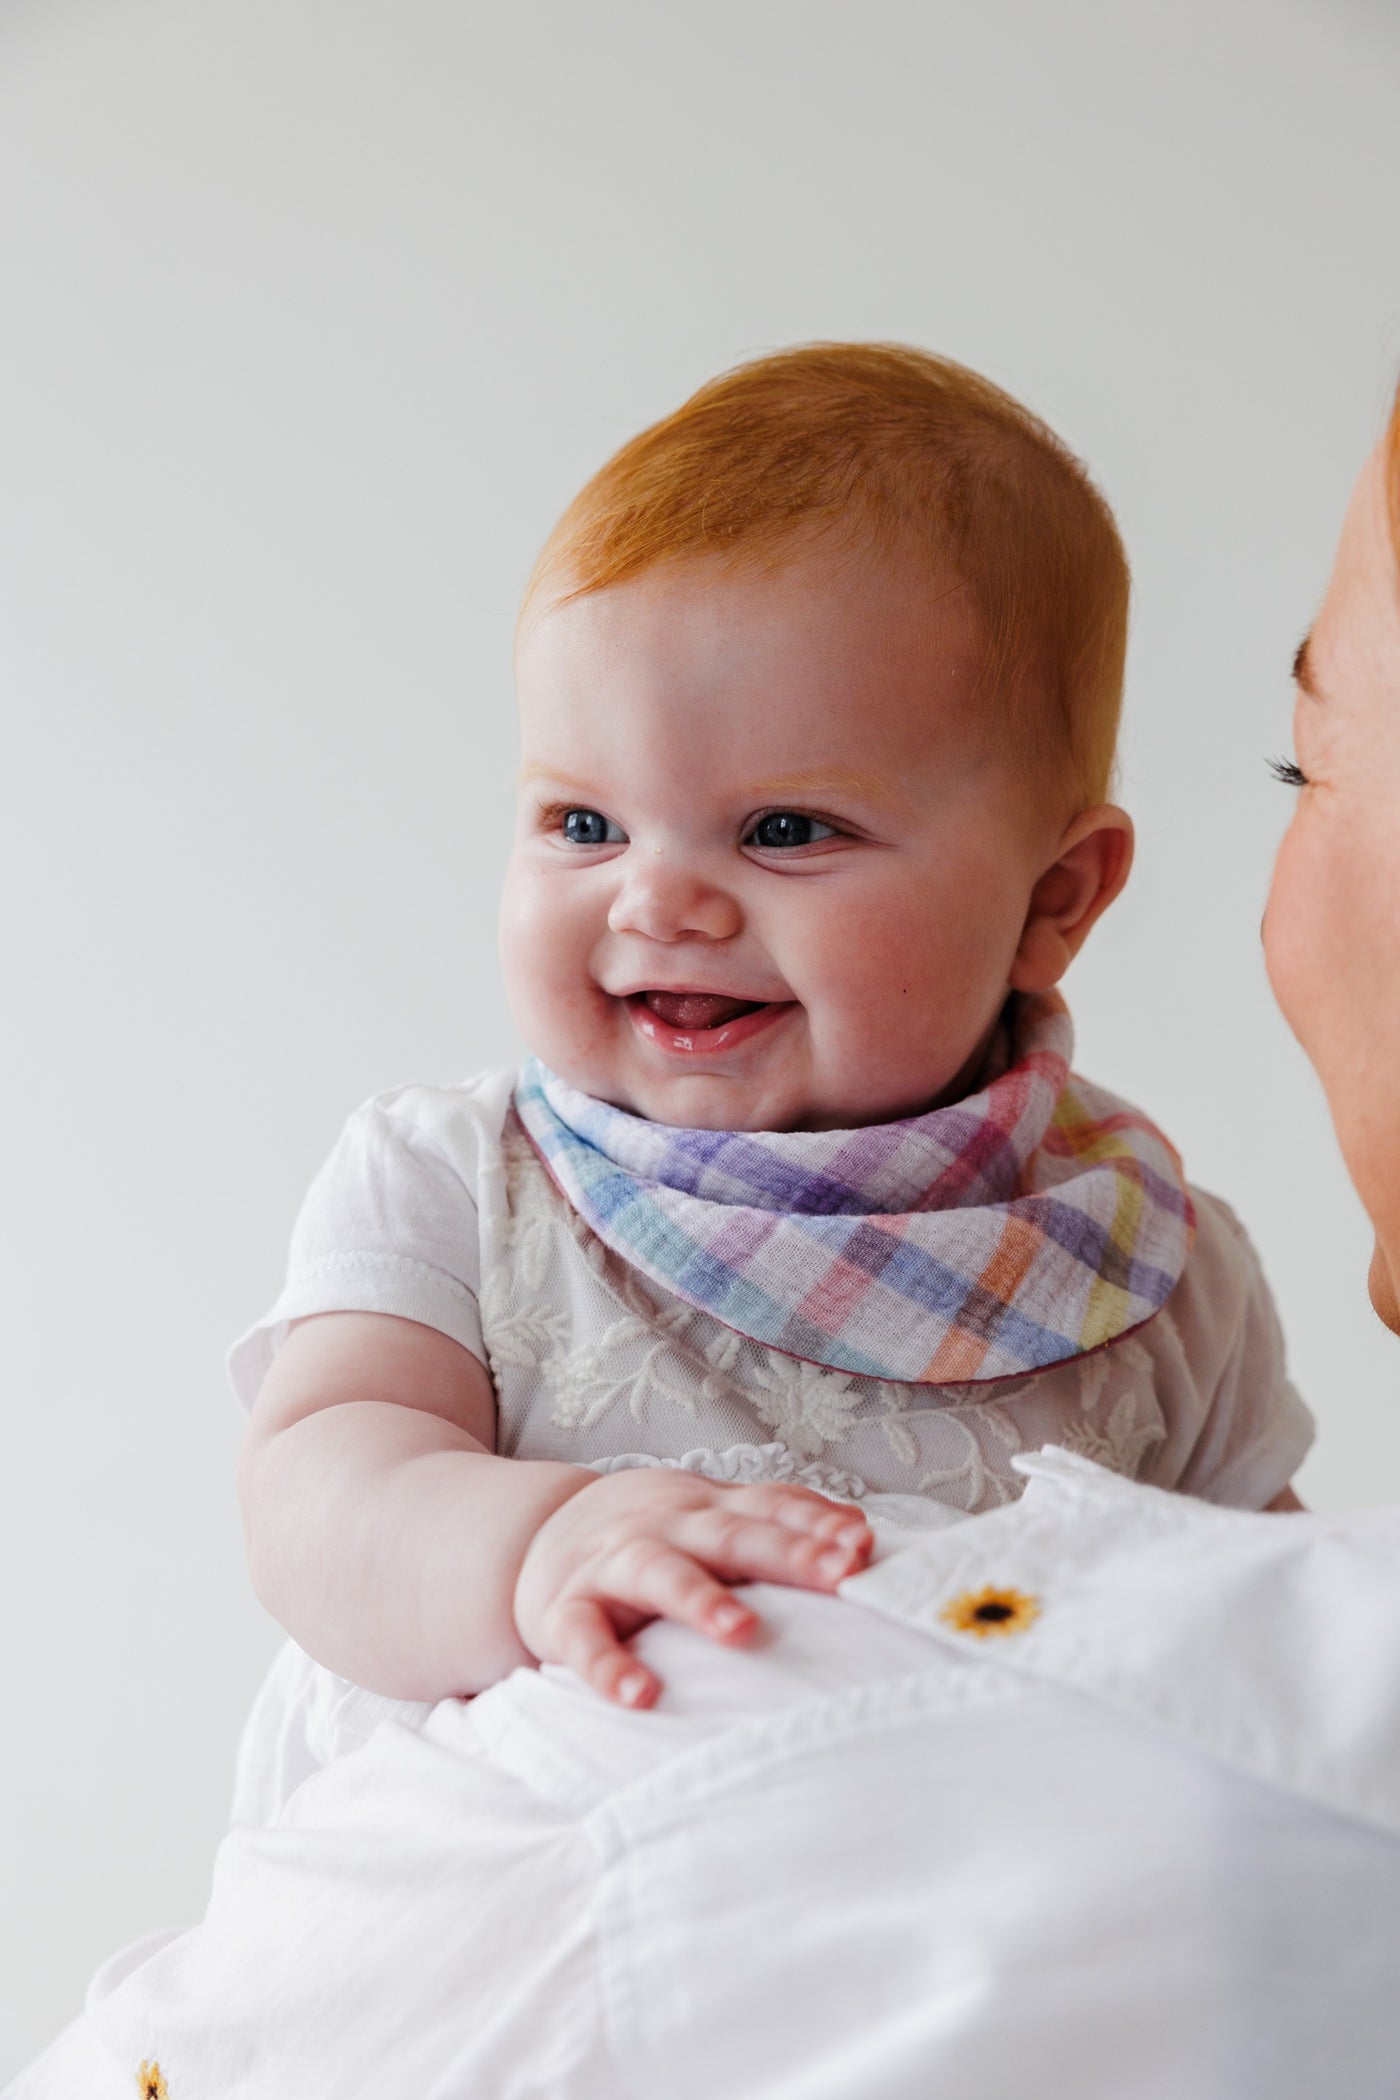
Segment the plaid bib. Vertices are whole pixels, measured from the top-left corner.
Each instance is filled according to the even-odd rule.
[[[573,1089],[534,1059],[525,1066],[514,1100],[522,1125],[563,1193],[606,1245],[667,1291],[764,1347],[864,1377],[921,1385],[989,1381],[1044,1369],[1113,1341],[1153,1317],[1181,1277],[1196,1226],[1178,1155],[1161,1133],[1128,1105],[1070,1072],[1073,1032],[1063,1000],[1052,994],[1012,1002],[994,1075],[977,1095],[919,1116],[845,1131],[710,1131],[651,1123]]]

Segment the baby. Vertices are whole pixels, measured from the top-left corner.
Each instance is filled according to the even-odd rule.
[[[1186,1187],[1169,1143],[1134,1109],[1070,1073],[1071,1029],[1055,985],[1129,874],[1130,819],[1107,801],[1120,703],[1129,575],[1111,515],[1077,463],[1044,426],[988,382],[949,362],[896,346],[818,344],[725,374],[604,466],[556,527],[530,583],[519,629],[520,815],[504,899],[502,950],[512,1004],[534,1056],[524,1070],[380,1096],[355,1114],[302,1209],[283,1296],[233,1354],[234,1381],[253,1404],[241,1488],[258,1594],[311,1656],[369,1689],[412,1700],[475,1692],[530,1658],[569,1665],[606,1697],[646,1706],[660,1690],[626,1637],[658,1614],[739,1641],[757,1624],[737,1585],[761,1579],[832,1590],[872,1549],[861,1498],[895,1490],[977,1511],[1016,1493],[1015,1452],[1058,1442],[1153,1483],[1255,1508],[1281,1500],[1310,1436],[1255,1257],[1228,1210]]]

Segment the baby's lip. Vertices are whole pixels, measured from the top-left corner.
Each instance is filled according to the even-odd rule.
[[[798,1003],[791,999],[767,1000],[744,999],[735,994],[671,988],[649,987],[637,991],[611,994],[626,1011],[632,1027],[649,1048],[647,1055],[658,1054],[665,1060],[726,1057],[732,1052],[739,1052],[797,1011]]]
[[[694,1031],[717,1028],[757,1009],[768,1002],[749,1000],[727,993],[649,988],[636,996],[670,1028]]]

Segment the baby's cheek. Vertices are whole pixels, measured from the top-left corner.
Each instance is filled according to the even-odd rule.
[[[521,1020],[568,999],[572,991],[586,980],[587,949],[566,896],[559,895],[559,887],[530,870],[512,870],[503,888],[500,930],[502,967],[512,1004]]]
[[[598,936],[599,916],[578,884],[571,885],[529,868],[510,872],[503,888],[500,930],[502,969],[511,1008],[528,1048],[571,1082],[592,1090],[606,1089],[612,1062],[612,1041],[607,1002],[594,982],[590,966]]]
[[[875,1103],[883,1114],[895,1106],[902,1112],[949,1086],[975,1053],[1004,996],[1015,932],[1002,923],[1006,915],[980,913],[925,899],[909,884],[903,897],[891,897],[825,928],[812,976],[816,987],[811,1017],[818,1066],[848,1083],[875,1088]]]
[[[830,917],[815,930],[811,951],[816,976],[829,993],[869,1011],[892,1009],[923,1013],[932,1006],[942,1013],[964,1001],[981,1005],[988,986],[1005,975],[1011,948],[1004,929],[983,924],[975,915],[933,905],[921,909],[917,896],[882,900],[842,918]]]

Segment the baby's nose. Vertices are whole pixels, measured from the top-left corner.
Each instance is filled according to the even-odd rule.
[[[607,917],[611,932],[638,934],[653,940],[672,942],[695,937],[721,941],[739,932],[743,920],[738,901],[725,886],[676,854],[658,846],[628,853],[624,858],[621,882]]]

